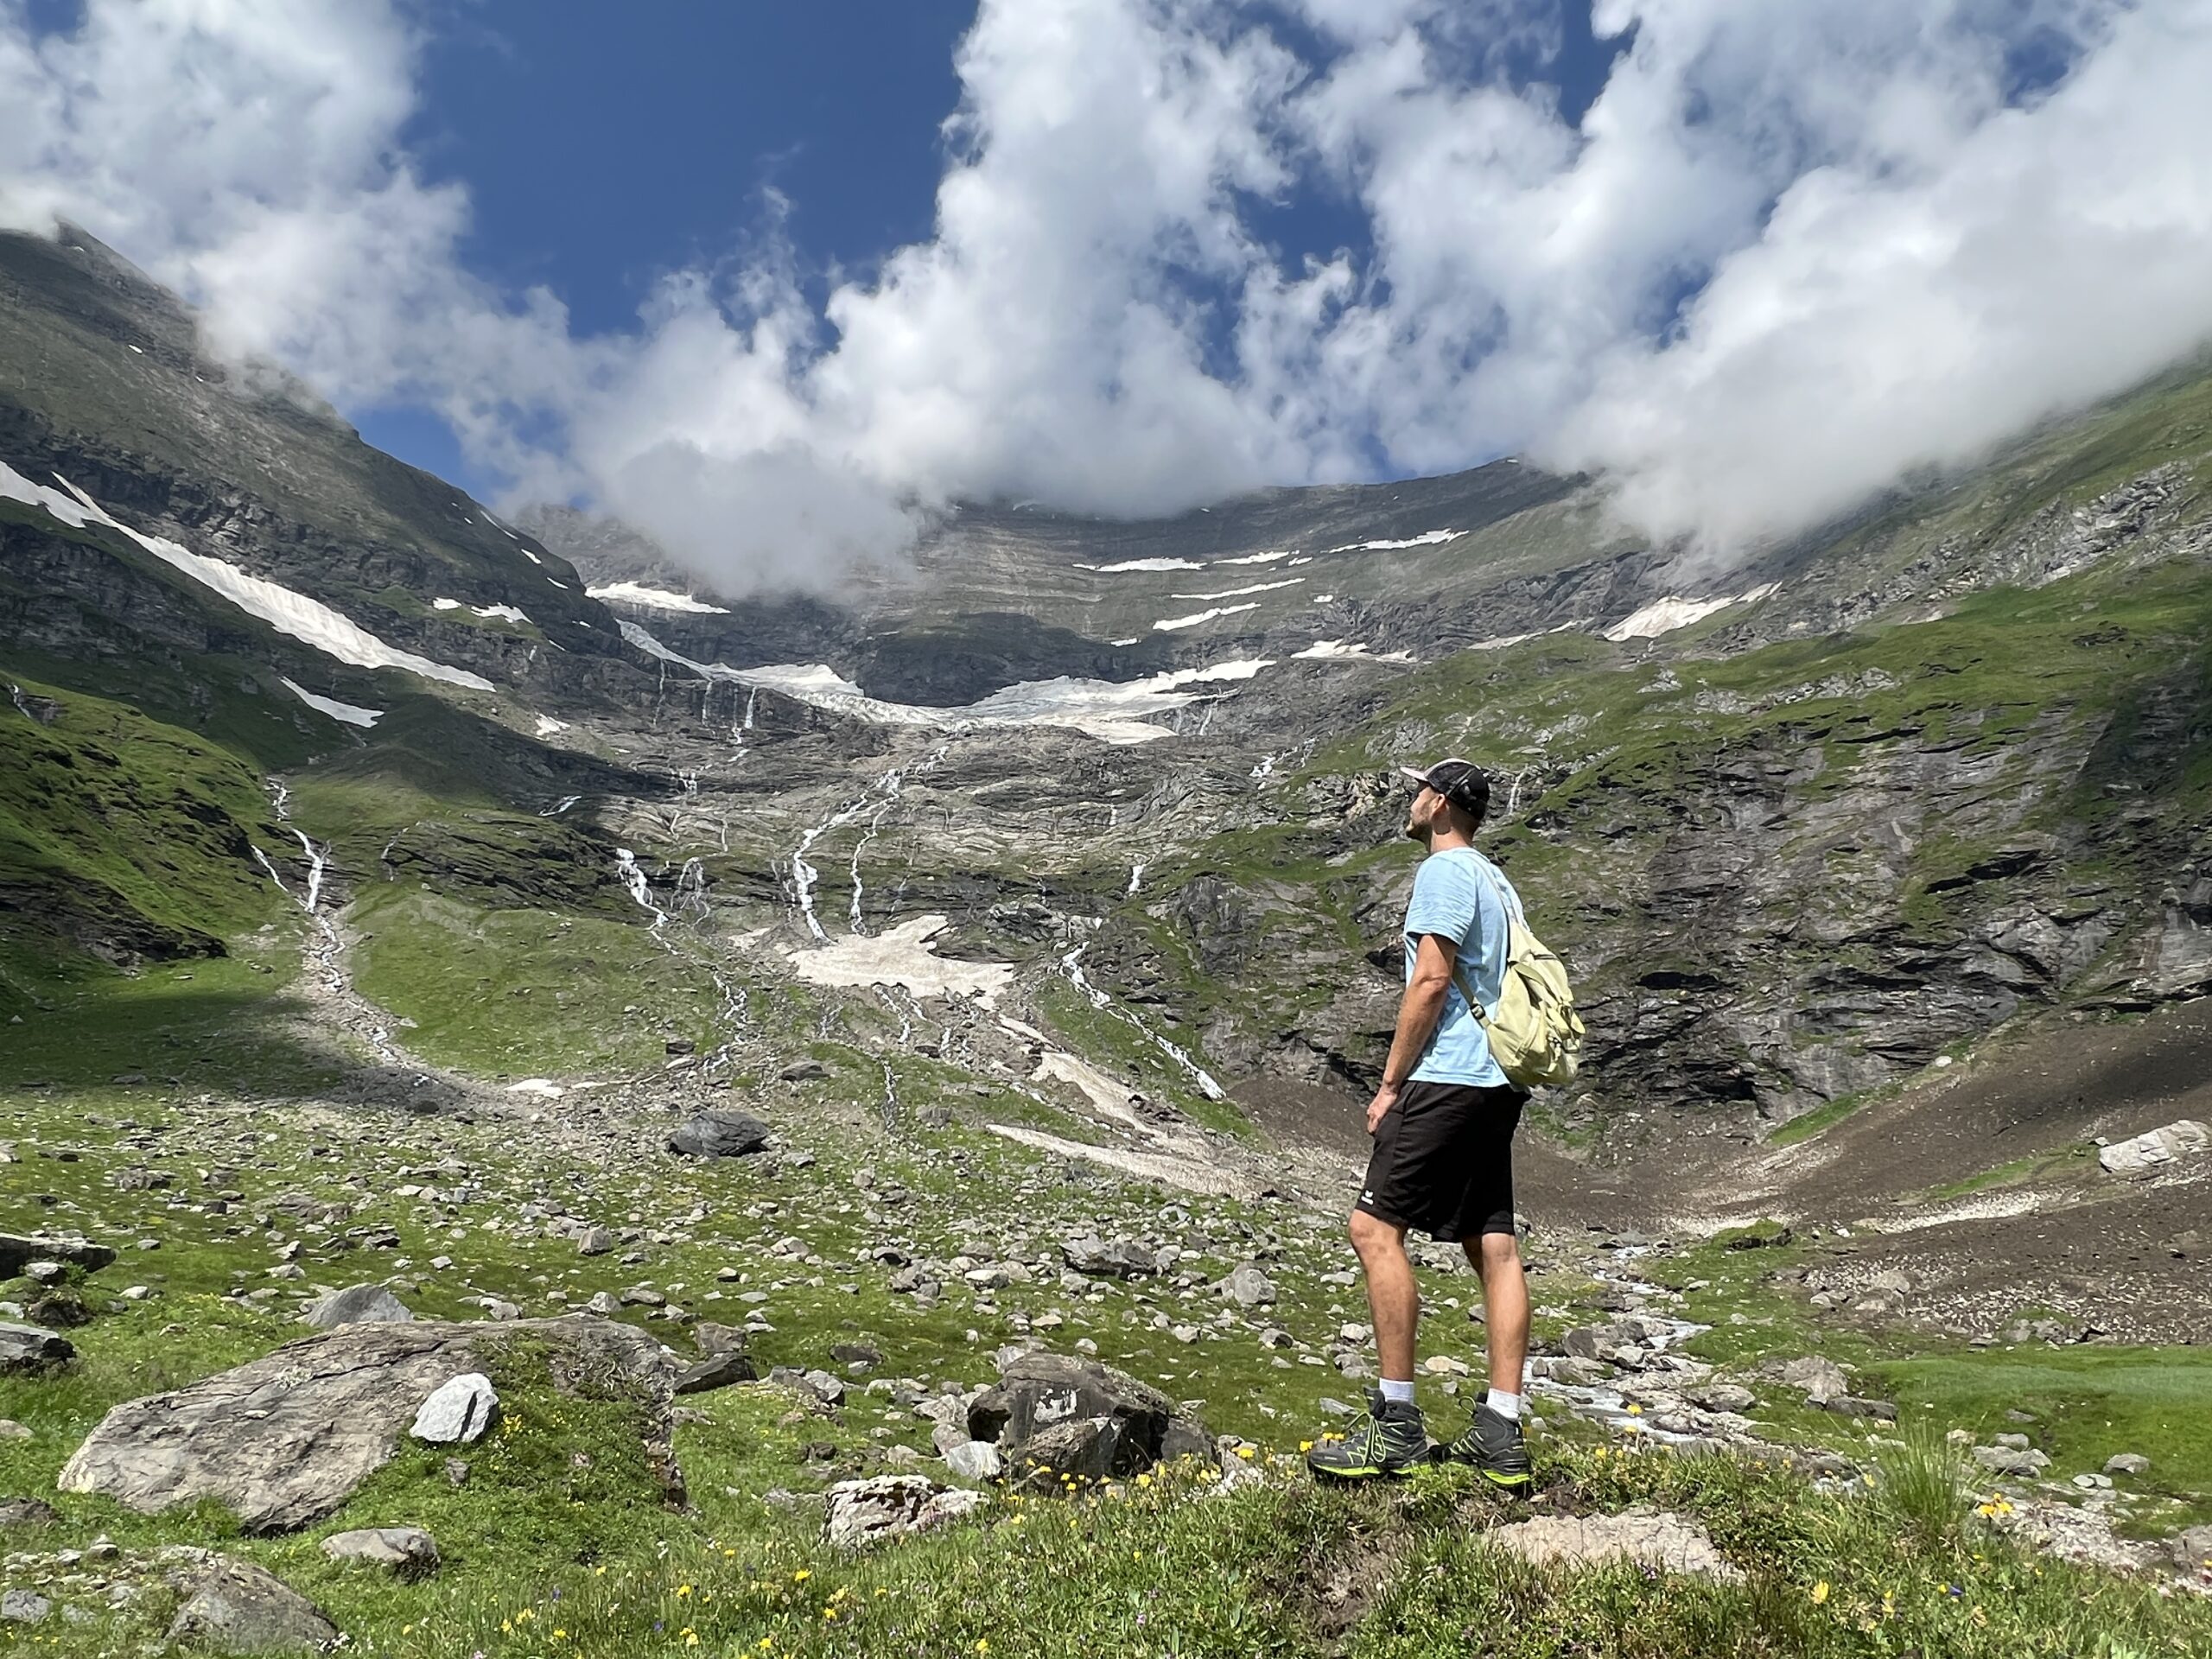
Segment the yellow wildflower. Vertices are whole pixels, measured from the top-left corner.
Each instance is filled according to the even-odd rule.
[[[810,1570],[802,1568],[795,1571],[792,1576],[794,1582],[803,1582],[811,1577]]]
[[[1236,1448],[1236,1454],[1239,1458],[1249,1461],[1255,1456],[1255,1448],[1247,1446],[1241,1446]]]
[[[1831,1586],[1827,1580],[1821,1580],[1815,1585],[1810,1593],[1810,1599],[1816,1605],[1824,1605],[1831,1594]]]

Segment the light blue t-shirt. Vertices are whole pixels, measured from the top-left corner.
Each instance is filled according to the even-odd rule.
[[[1483,1025],[1470,1010],[1459,986],[1463,979],[1485,1007],[1494,1007],[1501,992],[1508,949],[1508,917],[1522,918],[1521,901],[1502,869],[1472,849],[1452,849],[1427,855],[1418,870],[1404,925],[1405,973],[1410,983],[1421,934],[1438,934],[1457,946],[1456,969],[1435,1030],[1411,1080],[1500,1087],[1509,1082],[1491,1055]]]

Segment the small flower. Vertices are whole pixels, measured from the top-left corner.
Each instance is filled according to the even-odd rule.
[[[1831,1586],[1827,1580],[1820,1580],[1814,1587],[1810,1593],[1810,1599],[1816,1605],[1825,1604],[1829,1598],[1831,1592]]]
[[[1255,1457],[1256,1449],[1249,1446],[1239,1446],[1236,1450],[1236,1453],[1240,1459],[1249,1461]]]
[[[689,1599],[693,1593],[693,1586],[688,1583],[678,1585],[675,1593],[677,1599]]]
[[[792,1578],[794,1583],[804,1582],[812,1576],[810,1570],[803,1568],[793,1571]]]

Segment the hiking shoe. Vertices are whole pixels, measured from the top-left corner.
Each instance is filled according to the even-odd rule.
[[[1307,1454],[1308,1467],[1317,1475],[1344,1481],[1399,1476],[1429,1460],[1430,1446],[1421,1414],[1415,1404],[1387,1402],[1377,1389],[1370,1394],[1369,1412],[1351,1425],[1344,1439],[1317,1443]]]
[[[1519,1421],[1504,1416],[1485,1402],[1477,1407],[1469,1431],[1446,1448],[1445,1454],[1449,1459],[1472,1466],[1491,1484],[1508,1492],[1525,1491],[1533,1483],[1532,1465]]]

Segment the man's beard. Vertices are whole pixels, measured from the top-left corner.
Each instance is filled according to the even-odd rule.
[[[1403,830],[1404,837],[1420,843],[1426,843],[1429,837],[1428,828],[1409,815]]]

